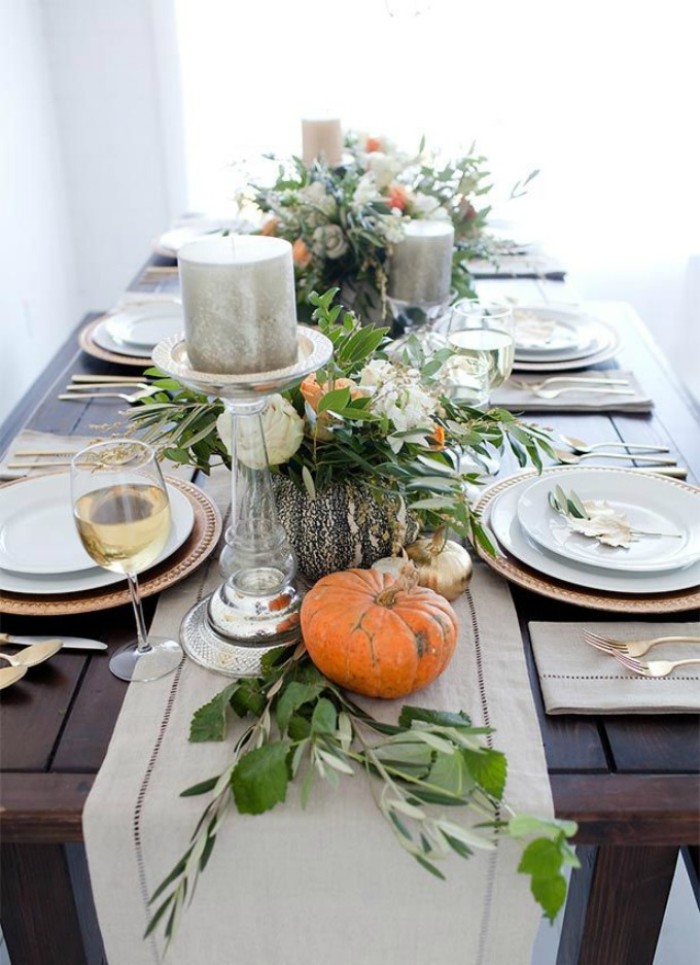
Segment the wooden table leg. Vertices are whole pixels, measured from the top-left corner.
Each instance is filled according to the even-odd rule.
[[[78,905],[80,882],[76,882],[76,866],[80,877],[80,863],[74,854],[68,855],[63,844],[3,844],[0,850],[0,860],[2,867],[2,928],[11,962],[23,965],[90,965],[103,961],[100,936],[98,947],[85,922],[85,916]],[[93,948],[86,951],[84,937]],[[87,918],[91,917],[91,895]]]
[[[577,851],[582,867],[574,872],[571,879],[556,965],[652,965],[671,885],[676,867],[679,848],[670,846],[644,846],[578,846]]]

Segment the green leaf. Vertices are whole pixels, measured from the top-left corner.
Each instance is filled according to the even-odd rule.
[[[190,726],[189,740],[193,742],[216,741],[222,741],[226,733],[226,709],[232,695],[239,686],[239,681],[229,685],[205,705],[198,709],[193,716]]]
[[[232,694],[230,700],[230,705],[239,717],[252,716],[260,716],[266,705],[266,697],[262,692],[258,681],[254,679],[242,679]]]
[[[337,724],[337,716],[336,709],[331,701],[326,698],[320,698],[314,708],[311,721],[311,729],[313,733],[334,734]]]
[[[231,778],[231,786],[237,808],[241,813],[258,814],[271,809],[277,804],[285,800],[288,781],[288,775],[286,761],[289,748],[286,742],[276,741],[262,746],[245,754],[234,768]]]
[[[552,818],[546,819],[528,815],[517,815],[508,822],[508,834],[514,838],[527,837],[532,835],[545,836],[555,840],[565,837],[572,837],[578,829],[576,822]]]
[[[567,887],[565,878],[561,874],[551,877],[533,877],[531,881],[531,890],[535,899],[543,909],[546,917],[551,921],[555,919],[557,914],[565,903]]]
[[[281,732],[286,731],[293,713],[305,704],[315,700],[324,689],[324,685],[320,683],[307,683],[299,681],[292,681],[281,691],[276,704],[276,719]]]
[[[399,726],[409,728],[413,721],[421,721],[439,726],[462,727],[471,727],[471,719],[462,711],[457,713],[446,711],[440,711],[408,705],[404,705],[399,716]]]
[[[186,797],[199,795],[207,792],[213,789],[216,785],[218,781],[218,777],[214,777],[190,787],[180,793],[180,797]]]
[[[460,797],[468,790],[474,786],[474,781],[471,776],[461,753],[457,751],[451,755],[438,754],[427,779],[429,784],[437,786],[443,790]]]
[[[345,409],[348,405],[350,401],[350,388],[345,388],[337,389],[327,393],[319,400],[317,411],[319,414],[328,410],[337,411]]]
[[[523,853],[517,871],[536,877],[550,877],[559,873],[562,863],[562,857],[559,847],[555,842],[545,838],[538,838],[528,844]]]
[[[505,755],[499,751],[488,749],[479,752],[463,749],[461,752],[469,771],[477,783],[489,794],[498,800],[502,799],[506,781],[507,771],[507,763]]]

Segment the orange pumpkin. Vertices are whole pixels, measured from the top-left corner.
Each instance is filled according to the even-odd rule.
[[[304,598],[301,609],[301,620],[303,639],[312,660],[322,673],[339,685],[364,695],[389,699],[402,697],[427,685],[445,669],[453,654],[457,637],[457,618],[450,604],[441,596],[428,588],[416,586],[414,581],[373,570],[352,569],[330,574],[317,582]]]

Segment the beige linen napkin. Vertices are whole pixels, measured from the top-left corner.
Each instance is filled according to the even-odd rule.
[[[0,479],[9,480],[23,477],[27,475],[36,475],[68,469],[72,456],[87,446],[99,441],[102,437],[76,436],[47,433],[24,429],[13,440],[0,463]],[[47,455],[20,457],[15,454],[24,450],[46,453]]]
[[[627,381],[629,385],[611,387],[633,391],[633,395],[622,395],[599,392],[587,392],[577,391],[577,383],[561,381],[547,385],[546,389],[557,390],[571,386],[571,391],[564,392],[553,399],[540,398],[527,389],[519,387],[509,380],[492,393],[491,405],[518,411],[538,411],[545,410],[568,411],[598,411],[649,412],[653,407],[653,401],[643,389],[632,372],[616,370],[592,370],[588,373],[572,372],[572,376],[579,377],[586,374],[590,377]],[[541,383],[548,375],[565,378],[566,373],[517,373],[513,376],[520,382]],[[589,388],[604,389],[604,385],[594,384]]]
[[[700,636],[700,623],[647,623],[641,622],[607,623],[565,623],[532,622],[528,625],[547,714],[651,714],[700,712],[700,665],[681,668],[668,677],[655,679],[640,676],[622,666],[614,658],[588,645],[584,639],[584,631],[589,630],[618,640],[649,639],[662,636],[694,634]],[[678,659],[700,656],[700,644],[658,645],[644,659]]]
[[[87,446],[103,441],[107,441],[114,433],[93,436],[63,435],[24,429],[14,438],[0,464],[0,480],[9,480],[51,472],[68,471],[72,456]],[[188,480],[192,479],[197,471],[193,466],[180,464],[166,460],[160,465],[164,474]],[[45,456],[18,457],[16,453],[25,450],[46,453]]]

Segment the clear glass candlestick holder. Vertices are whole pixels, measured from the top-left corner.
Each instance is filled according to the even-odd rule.
[[[300,638],[299,613],[302,598],[294,583],[296,563],[292,549],[277,513],[261,418],[269,395],[288,389],[327,363],[332,353],[332,342],[316,330],[299,326],[297,363],[271,372],[234,375],[201,372],[191,368],[184,339],[178,335],[159,344],[152,355],[156,365],[188,387],[224,402],[232,418],[231,522],[221,563],[226,579],[215,591],[186,614],[181,625],[181,642],[186,654],[199,664],[234,677],[259,675],[263,656],[276,647],[295,644]]]

